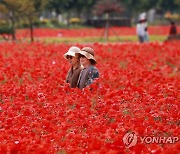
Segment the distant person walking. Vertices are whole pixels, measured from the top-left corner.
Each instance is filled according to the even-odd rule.
[[[173,36],[177,34],[177,29],[175,24],[172,20],[171,22],[170,31],[169,32],[169,36]]]
[[[145,19],[146,14],[145,13],[141,13],[143,14],[140,14],[139,20],[136,27],[136,33],[138,37],[138,39],[140,43],[147,42],[149,41],[148,25],[146,18]]]
[[[144,25],[143,27],[142,21],[138,21],[136,28],[136,33],[138,37],[139,42],[142,43],[144,42],[144,38],[145,34]]]
[[[79,55],[77,55],[75,54],[80,52],[80,49],[78,47],[72,46],[73,47],[69,48],[68,52],[63,55],[64,58],[69,62],[71,66],[67,74],[66,78],[66,82],[69,83],[71,88],[76,88],[77,86],[78,79],[81,71],[83,67],[81,66],[80,62]]]
[[[97,62],[96,61],[94,57],[94,50],[92,48],[88,47],[84,47],[84,49],[83,47],[79,53],[80,61],[81,65],[83,65],[84,69],[81,71],[78,82],[78,88],[82,89],[89,85],[93,83],[96,78],[99,78],[99,72],[97,68],[95,66]]]

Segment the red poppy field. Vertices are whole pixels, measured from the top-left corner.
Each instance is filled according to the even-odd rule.
[[[91,28],[73,29],[51,29],[37,28],[35,29],[34,30],[34,36],[39,38],[40,37],[101,37],[104,32],[104,28]],[[110,36],[114,36],[115,34],[119,36],[136,35],[136,28],[134,27],[111,27],[109,30],[109,34]],[[164,35],[168,36],[169,34],[169,26],[149,26],[148,30],[150,35]],[[17,38],[20,39],[25,38],[30,36],[30,32],[29,29],[23,29],[17,31]],[[177,31],[180,31],[180,26],[177,26]]]
[[[174,154],[178,154],[180,150],[179,136],[180,116],[180,90],[180,41],[174,41],[162,43],[148,43],[140,44],[136,43],[102,44],[95,43],[91,45],[95,51],[97,62],[97,67],[100,73],[100,78],[91,85],[83,90],[75,89],[70,89],[68,84],[64,82],[69,66],[67,62],[62,56],[68,49],[71,45],[63,44],[49,44],[35,43],[31,44],[27,43],[20,44],[16,43],[0,43],[0,154],[43,153],[88,153],[93,154],[97,153],[102,154],[106,153],[110,154],[125,153],[148,153],[157,154],[161,153]],[[139,137],[162,137],[167,138],[176,137],[175,143],[169,140],[165,143],[142,143]],[[134,132],[138,137],[136,145],[129,147],[123,142],[124,134]],[[85,45],[79,44],[75,44],[79,47],[83,47]],[[127,142],[131,143],[132,137]]]

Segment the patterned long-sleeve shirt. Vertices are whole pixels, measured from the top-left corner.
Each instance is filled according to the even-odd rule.
[[[99,73],[98,69],[94,66],[90,66],[90,67],[83,69],[80,74],[78,85],[79,88],[82,89],[89,85],[93,83],[93,81],[97,78],[99,78]]]

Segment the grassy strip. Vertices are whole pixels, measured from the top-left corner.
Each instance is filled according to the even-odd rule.
[[[97,42],[102,43],[106,43],[106,42],[105,38],[95,37],[43,37],[39,38],[35,38],[35,41],[49,43],[68,43],[66,44],[73,43],[92,43]],[[109,37],[108,41],[109,43],[126,42],[138,42],[138,40],[137,36],[133,35],[131,36],[127,35],[129,36],[115,36]],[[167,36],[162,36],[154,35],[149,36],[150,42],[162,42],[166,40],[167,38]],[[26,42],[30,42],[30,39],[28,38],[26,38],[22,40]],[[3,41],[3,38],[0,37],[0,41]]]
[[[50,37],[46,38],[39,38],[37,39],[36,37],[36,40],[42,42],[40,41],[47,43],[93,43],[95,42],[104,43],[106,42],[105,38],[95,37],[75,37],[77,38],[69,37],[64,37],[60,38],[56,37]],[[117,36],[119,37],[112,36],[114,37],[109,37],[108,41],[109,43],[124,42],[138,42],[137,36]],[[149,39],[150,39],[150,42],[162,42],[166,40],[167,36],[163,36],[151,35]]]

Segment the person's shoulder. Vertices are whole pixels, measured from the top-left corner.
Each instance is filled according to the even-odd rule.
[[[95,67],[94,65],[90,67],[89,70],[92,71],[98,71],[97,67]]]
[[[89,69],[89,74],[91,74],[98,77],[99,76],[99,72],[97,68],[95,66],[91,66]]]

